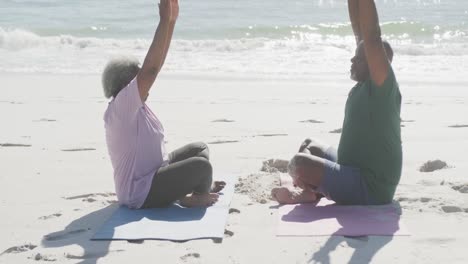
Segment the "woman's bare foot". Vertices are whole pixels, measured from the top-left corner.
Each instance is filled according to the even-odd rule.
[[[214,181],[211,188],[211,192],[213,193],[217,193],[221,191],[225,187],[226,183],[227,182],[221,181]]]
[[[181,205],[185,207],[199,207],[210,206],[217,202],[219,197],[219,194],[215,193],[208,193],[204,194],[193,194],[180,199],[180,205]]]
[[[292,192],[287,188],[283,187],[279,187],[277,188],[273,188],[271,192],[272,197],[276,200],[281,204],[290,204],[305,203],[309,203],[316,202],[318,198],[317,194],[313,192],[307,191],[296,192]]]

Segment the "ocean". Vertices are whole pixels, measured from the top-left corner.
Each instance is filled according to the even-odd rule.
[[[309,76],[337,75],[349,72],[350,60],[354,52],[355,45],[349,20],[346,0],[180,0],[180,13],[164,71],[179,74],[210,74],[247,75],[270,78],[293,78]],[[143,60],[159,20],[157,1],[143,0],[124,1],[116,0],[0,0],[0,73],[100,74],[108,58],[120,55],[134,55]],[[394,64],[397,70],[416,75],[462,76],[468,74],[468,0],[376,0],[383,36],[393,45],[395,52]]]

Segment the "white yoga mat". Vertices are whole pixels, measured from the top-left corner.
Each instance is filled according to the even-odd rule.
[[[100,228],[92,238],[92,240],[164,240],[181,241],[206,238],[215,238],[222,239],[224,236],[224,230],[227,219],[230,203],[232,199],[234,191],[234,187],[237,177],[231,176],[216,180],[222,180],[226,181],[226,185],[220,194],[220,198],[216,204],[210,207],[204,208],[184,208],[175,204],[167,208],[160,208],[137,210],[132,210],[122,206],[118,208],[115,212]]]

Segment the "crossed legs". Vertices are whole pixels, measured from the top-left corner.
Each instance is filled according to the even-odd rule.
[[[201,206],[208,206],[214,204],[219,198],[218,192],[224,188],[225,182],[218,182],[212,183],[212,167],[209,161],[209,151],[207,145],[200,142],[189,144],[181,148],[177,149],[169,154],[169,164],[159,169],[154,177],[150,191],[142,208],[161,207],[168,206],[179,199],[181,205],[188,207]]]

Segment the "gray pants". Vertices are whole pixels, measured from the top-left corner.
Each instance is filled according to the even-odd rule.
[[[209,150],[207,144],[200,142],[189,144],[170,153],[169,154],[169,164],[159,169],[154,176],[149,193],[142,207],[143,208],[165,207],[170,205],[175,201],[182,198],[191,193],[209,193],[211,189],[212,179],[212,167],[209,161]]]
[[[328,198],[340,204],[347,205],[363,205],[374,204],[373,200],[369,197],[366,183],[361,174],[360,169],[354,167],[337,164],[337,158],[336,149],[331,147],[325,151],[325,165],[324,163],[325,170],[321,185],[318,187],[318,191]]]

